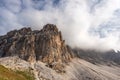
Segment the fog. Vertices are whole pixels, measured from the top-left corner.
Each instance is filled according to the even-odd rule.
[[[112,49],[116,50],[120,50],[120,22],[119,24],[120,18],[120,0],[0,0],[0,33],[1,35],[5,34],[9,31],[15,29],[19,29],[23,27],[32,27],[33,31],[35,29],[42,29],[43,25],[49,23],[57,25],[57,26],[62,32],[63,36],[66,41],[66,43],[70,45],[72,47],[76,47],[86,49],[91,49],[102,50],[104,51]]]

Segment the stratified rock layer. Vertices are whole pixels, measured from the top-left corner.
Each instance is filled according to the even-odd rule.
[[[66,46],[64,40],[62,40],[62,36],[60,31],[58,31],[57,27],[55,25],[51,24],[48,24],[44,26],[42,30],[38,31],[40,30],[33,31],[29,28],[23,28],[20,30],[16,30],[6,33],[8,34],[4,36],[0,36],[0,57],[13,56],[17,56],[21,58],[30,62],[35,62],[33,61],[39,60],[47,64],[45,65],[49,67],[50,67],[56,70],[62,70],[62,69],[66,63],[67,63],[74,57],[72,51],[69,46]]]

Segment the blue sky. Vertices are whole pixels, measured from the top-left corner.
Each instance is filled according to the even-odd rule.
[[[120,48],[119,44],[120,45],[120,19],[120,0],[0,0],[0,33],[1,35],[5,34],[9,31],[15,29],[19,29],[23,27],[32,27],[32,29],[41,29],[43,25],[44,25],[48,23],[56,24],[60,30],[62,30],[64,38],[65,38],[66,42],[72,46],[76,47],[91,48],[95,48],[99,46],[100,45],[102,46],[100,46],[99,50],[102,47],[106,49],[111,49],[111,48],[119,50]],[[105,45],[101,45],[102,44],[103,44]],[[71,38],[72,36],[72,40]],[[97,39],[97,43],[96,41]]]

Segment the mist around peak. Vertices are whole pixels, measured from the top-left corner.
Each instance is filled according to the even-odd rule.
[[[73,47],[78,47],[84,49],[95,49],[99,51],[107,51],[112,49],[117,50],[119,50],[120,48],[120,26],[119,21],[120,17],[119,12],[120,14],[120,1],[118,0],[112,1],[114,0],[83,0],[85,1],[81,0],[50,0],[52,1],[44,0],[0,0],[0,35],[5,34],[9,31],[15,29],[19,29],[26,26],[32,26],[32,29],[36,30],[37,29],[42,29],[42,26],[48,23],[56,24],[63,34],[63,36],[67,43],[68,44]]]

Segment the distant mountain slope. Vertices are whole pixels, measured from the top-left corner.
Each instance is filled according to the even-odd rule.
[[[94,50],[87,50],[79,49],[75,48],[77,49],[73,49],[73,53],[74,52],[76,56],[80,58],[88,61],[95,64],[96,63],[100,64],[113,65],[120,65],[120,52],[119,51],[117,52],[113,51],[115,50],[111,50],[104,52],[100,51],[102,52]]]

